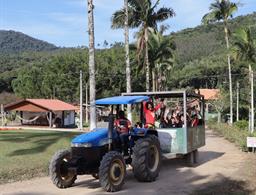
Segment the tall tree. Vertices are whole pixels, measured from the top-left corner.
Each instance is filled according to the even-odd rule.
[[[126,70],[126,92],[129,93],[131,92],[131,71],[130,66],[129,49],[129,13],[128,0],[124,0],[125,14],[125,28],[124,32],[125,38],[125,52]],[[127,108],[128,113],[128,117],[131,121],[131,107],[129,104]]]
[[[95,128],[96,126],[96,106],[95,101],[96,95],[96,91],[95,72],[95,49],[94,30],[94,21],[93,8],[94,10],[93,0],[88,0],[88,16],[89,42],[89,74],[90,92],[90,128],[91,130]]]
[[[234,34],[235,40],[233,50],[234,55],[237,60],[243,61],[247,64],[249,65],[249,69],[251,89],[251,107],[250,105],[251,112],[251,116],[250,125],[252,133],[254,130],[254,96],[253,73],[251,68],[252,64],[256,64],[256,41],[253,39],[252,34],[250,28],[240,28],[242,29],[238,29]]]
[[[231,63],[229,49],[230,49],[229,36],[228,19],[233,16],[234,12],[236,12],[238,8],[238,4],[236,3],[234,3],[228,0],[215,0],[215,2],[211,4],[209,10],[211,11],[203,17],[202,22],[206,24],[213,23],[217,21],[223,21],[226,45],[228,52],[227,56],[229,75],[229,82],[230,102],[230,124],[233,124],[233,103],[232,86],[231,67]]]
[[[149,91],[150,89],[150,72],[148,50],[148,32],[150,28],[157,30],[157,23],[165,20],[175,15],[173,9],[163,7],[157,10],[156,10],[160,0],[157,0],[153,5],[151,0],[128,0],[129,14],[129,23],[128,23],[131,28],[140,28],[140,35],[138,39],[138,55],[143,54],[144,58],[144,62],[146,67],[146,90]],[[125,8],[117,11],[113,14],[112,21],[112,28],[123,28],[125,23],[124,24],[125,16]]]

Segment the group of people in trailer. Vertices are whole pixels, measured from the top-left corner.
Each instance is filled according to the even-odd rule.
[[[144,117],[143,126],[142,123],[137,123],[135,126],[138,128],[143,128],[141,127],[155,129],[156,125],[155,126],[156,122],[157,119],[160,123],[159,124],[159,128],[180,128],[184,127],[185,121],[184,112],[183,114],[182,107],[180,106],[176,106],[175,109],[168,108],[164,102],[164,99],[161,99],[154,107],[154,103],[152,101],[144,102],[143,103],[143,111]],[[131,121],[128,120],[125,116],[125,111],[121,110],[117,112],[117,117],[114,122],[114,126],[117,130],[119,132],[119,136],[122,144],[122,148],[126,148],[126,146],[128,139],[127,135],[132,126]],[[196,127],[199,123],[199,117],[201,117],[196,107],[195,106],[193,107],[189,107],[186,114],[187,124],[188,125],[192,127]]]
[[[165,103],[164,99],[161,99],[157,101],[156,106],[152,101],[144,102],[143,103],[143,109],[144,119],[143,124],[145,125],[142,125],[142,123],[138,123],[137,122],[136,127],[141,128],[141,127],[148,128],[153,128],[157,127],[162,128],[180,128],[184,127],[185,123],[185,118],[184,113],[182,107],[178,105],[173,109],[171,107],[167,107]],[[199,120],[202,118],[198,109],[196,106],[190,107],[188,105],[188,108],[186,114],[186,122],[187,126],[191,127],[195,127],[199,125]],[[119,132],[124,133],[128,132],[130,127],[131,127],[131,123],[125,116],[125,112],[121,110],[122,111],[119,111],[117,115],[117,119],[115,120],[114,125],[116,127]],[[158,125],[156,125],[156,120],[158,123]]]

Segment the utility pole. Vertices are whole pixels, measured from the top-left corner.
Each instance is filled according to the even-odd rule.
[[[83,85],[82,81],[83,75],[81,69],[80,72],[80,130],[83,130],[83,91],[82,93],[83,89],[82,85]]]
[[[86,113],[85,117],[87,117],[85,119],[87,125],[88,123],[88,82],[86,82]]]
[[[253,75],[253,71],[250,64],[249,66],[249,70],[251,85],[251,131],[253,134],[254,130],[254,79],[253,81],[254,77]]]
[[[239,121],[239,91],[240,85],[239,87],[239,83],[237,80],[237,107],[236,120]]]

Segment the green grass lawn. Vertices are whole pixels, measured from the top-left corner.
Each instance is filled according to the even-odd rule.
[[[14,131],[0,131],[0,184],[10,182],[26,179],[38,176],[44,176],[48,174],[48,168],[49,162],[52,156],[57,150],[70,147],[70,142],[73,137],[79,133],[68,132],[64,132],[28,130],[20,130]]]

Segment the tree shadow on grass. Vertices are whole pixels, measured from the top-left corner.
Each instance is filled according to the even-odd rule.
[[[65,138],[70,139],[75,136],[75,134],[67,132],[23,132],[15,133],[11,132],[6,135],[0,138],[0,142],[16,142],[20,143],[24,142],[28,142],[32,145],[31,146],[30,148],[19,149],[14,151],[7,156],[18,156],[23,155],[34,154],[44,152],[47,148],[56,143],[61,139]]]
[[[49,147],[53,144],[57,142],[60,138],[56,137],[56,138],[47,139],[41,140],[37,142],[35,147],[30,148],[26,149],[22,149],[16,150],[9,154],[7,155],[10,156],[18,156],[31,154],[35,154],[43,152]]]

